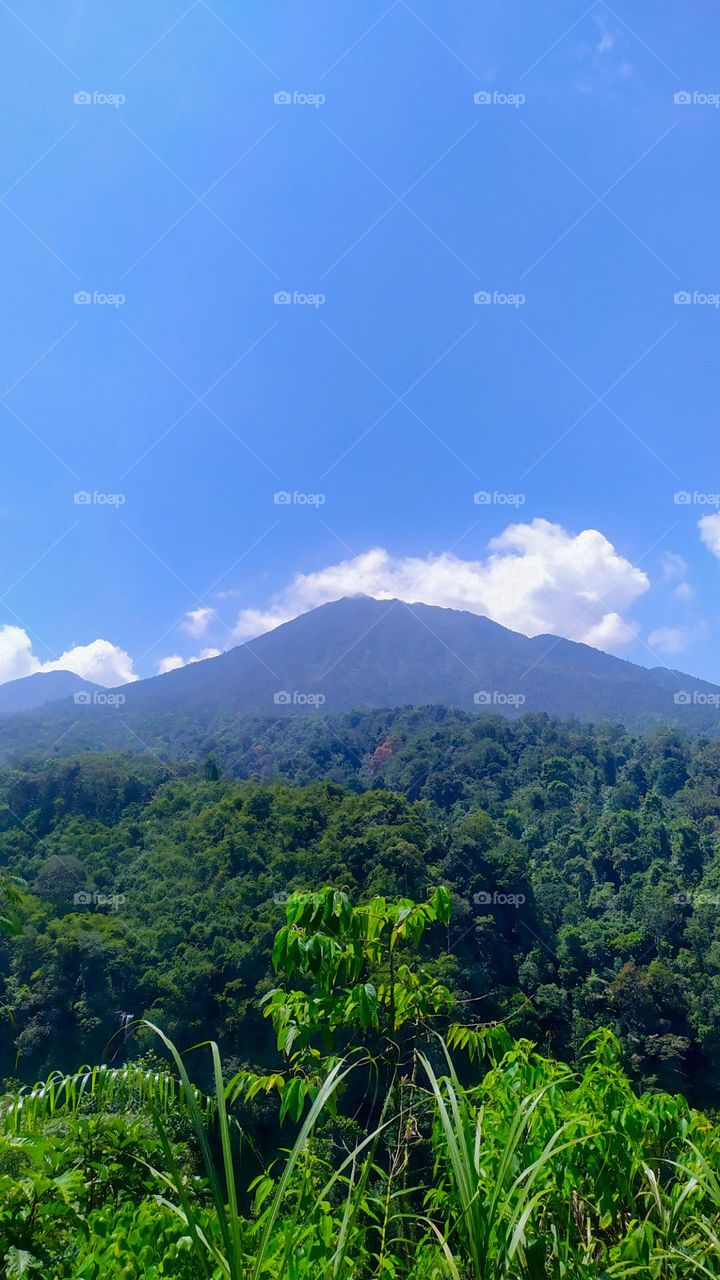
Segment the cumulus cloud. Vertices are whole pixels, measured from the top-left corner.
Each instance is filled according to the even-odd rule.
[[[24,629],[11,625],[0,626],[0,683],[37,673],[61,670],[72,671],[91,682],[110,687],[135,681],[139,678],[133,671],[132,659],[124,649],[104,639],[98,639],[87,645],[74,646],[66,651],[56,660],[42,663],[33,653],[31,639]]]
[[[671,580],[678,577],[682,577],[687,571],[688,567],[687,563],[683,557],[677,553],[669,551],[664,553],[661,559],[661,566],[663,577],[667,580]]]
[[[703,542],[714,555],[720,557],[720,512],[716,514],[705,516],[700,519],[698,523],[701,538]]]
[[[611,543],[597,530],[587,530],[575,535],[545,520],[537,518],[530,523],[511,525],[490,543],[490,554],[485,560],[466,561],[450,553],[420,557],[396,557],[378,547],[314,573],[300,575],[263,610],[243,609],[235,627],[236,638],[246,639],[273,628],[310,609],[343,596],[361,593],[380,599],[396,598],[483,614],[508,627],[532,635],[549,632],[612,650],[630,643],[637,630],[623,615],[649,585],[648,576],[616,552]]]
[[[695,589],[691,583],[684,581],[678,584],[674,589],[673,594],[678,601],[685,603],[691,601],[695,595]]]
[[[681,627],[661,627],[649,633],[648,642],[649,646],[669,655],[678,655],[686,649],[691,641],[691,635],[687,628]]]
[[[133,661],[125,650],[104,639],[98,639],[87,645],[74,647],[61,654],[57,661],[44,664],[40,670],[70,670],[90,681],[109,687],[136,681],[139,677],[133,671]]]
[[[157,665],[158,674],[163,674],[207,659],[216,657],[220,655],[221,650],[216,648],[205,648],[196,655],[186,659],[179,655],[170,655],[160,660]]]
[[[32,643],[30,637],[22,628],[11,625],[0,626],[0,683],[23,677],[40,669],[40,664],[32,653]]]
[[[187,613],[181,625],[185,631],[193,637],[198,638],[205,634],[216,617],[216,612],[212,607],[206,606],[201,606]]]
[[[639,632],[639,624],[625,620],[616,612],[611,612],[604,615],[598,623],[588,627],[582,640],[588,645],[609,652],[614,652],[618,649],[624,648],[636,638]]]

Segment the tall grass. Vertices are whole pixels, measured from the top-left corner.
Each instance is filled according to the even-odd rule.
[[[190,1081],[184,1057],[159,1028],[153,1026],[174,1068],[164,1073],[133,1067],[89,1070],[50,1080],[0,1103],[0,1126],[11,1139],[24,1142],[60,1116],[81,1116],[89,1099],[95,1107],[141,1106],[151,1115],[162,1155],[145,1164],[159,1205],[179,1224],[193,1260],[191,1275],[206,1280],[510,1280],[688,1280],[691,1276],[720,1278],[720,1140],[715,1127],[681,1100],[661,1094],[637,1096],[622,1070],[612,1036],[598,1036],[589,1044],[586,1066],[579,1075],[519,1042],[476,1071],[477,1083],[464,1086],[442,1041],[436,1053],[418,1054],[419,1078],[400,1081],[364,1133],[343,1144],[340,1100],[349,1078],[369,1061],[362,1055],[334,1064],[319,1085],[287,1151],[279,1153],[274,1166],[251,1181],[238,1115],[236,1083],[224,1079],[218,1046],[207,1043],[212,1084],[206,1097]],[[177,1159],[172,1117],[181,1110],[195,1137],[204,1176],[201,1187]],[[400,1114],[393,1113],[398,1096],[404,1100]]]

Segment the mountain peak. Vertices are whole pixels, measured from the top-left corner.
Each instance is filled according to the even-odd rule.
[[[215,658],[125,688],[125,713],[171,711],[208,717],[253,711],[273,715],[296,711],[335,714],[357,707],[389,708],[404,705],[440,704],[474,713],[485,708],[512,716],[531,710],[580,719],[620,721],[632,728],[666,721],[692,729],[716,727],[720,688],[664,668],[649,669],[579,643],[550,635],[528,637],[472,612],[359,594],[328,602]]]
[[[6,682],[0,686],[0,713],[20,712],[35,709],[57,700],[66,698],[84,691],[91,695],[103,687],[85,680],[74,672],[63,670],[47,672],[37,672],[30,675]]]

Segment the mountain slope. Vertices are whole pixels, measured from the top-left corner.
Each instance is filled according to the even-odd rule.
[[[717,733],[720,728],[720,687],[665,668],[648,669],[554,635],[529,638],[472,613],[356,596],[324,605],[224,654],[157,677],[122,686],[119,697],[77,706],[70,698],[20,714],[0,716],[0,762],[100,749],[159,752],[163,758],[203,758],[218,746],[255,732],[249,723],[259,715],[268,725],[299,713],[331,716],[356,708],[385,708],[438,704],[473,714],[484,710],[514,716],[533,710],[586,721],[613,721],[635,731],[666,723],[692,732]]]
[[[70,671],[53,671],[51,672],[40,672],[21,678],[0,685],[0,713],[5,714],[25,711],[38,708],[48,703],[84,692],[91,694],[101,691],[101,686],[87,681]]]
[[[475,614],[417,604],[353,597],[324,605],[218,657],[125,688],[125,713],[179,710],[188,715],[195,710],[258,711],[270,714],[318,709],[330,715],[353,708],[438,703],[472,712],[484,705],[510,715],[531,709],[589,720],[614,719],[633,727],[661,719],[693,728],[714,726],[719,720],[720,688],[666,668],[647,669],[583,645],[552,636],[526,637]],[[281,693],[290,697],[279,703]]]

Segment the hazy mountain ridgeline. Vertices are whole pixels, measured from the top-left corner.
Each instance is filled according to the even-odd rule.
[[[277,721],[294,715],[335,716],[354,708],[387,708],[433,704],[461,709],[470,716],[490,710],[513,718],[530,710],[582,720],[619,722],[632,730],[667,723],[695,732],[716,733],[720,719],[720,688],[666,668],[646,669],[583,645],[552,636],[525,637],[475,614],[357,596],[325,605],[223,655],[159,676],[123,686],[111,695],[86,684],[73,701],[54,702],[27,714],[0,717],[0,759],[9,761],[27,754],[115,748],[132,751],[155,750],[167,758],[201,758],[213,741],[244,734],[236,719],[249,713]],[[37,698],[38,681],[51,678],[37,676],[6,687],[5,710],[16,708],[24,686]]]
[[[0,686],[0,713],[20,712],[33,709],[58,700],[78,695],[82,698],[92,699],[93,694],[100,694],[104,692],[101,686],[88,681],[70,671],[55,671],[51,672],[39,672],[32,675],[6,682]]]

